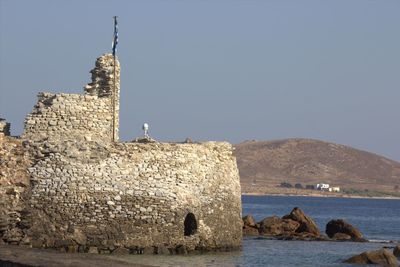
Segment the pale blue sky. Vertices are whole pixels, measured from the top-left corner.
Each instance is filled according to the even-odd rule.
[[[96,58],[106,52],[110,52],[113,29],[112,15],[119,15],[119,39],[118,54],[122,65],[121,88],[121,139],[130,140],[142,134],[141,126],[144,121],[150,123],[150,134],[158,140],[182,141],[187,137],[197,140],[225,140],[235,143],[250,139],[265,140],[299,137],[312,138],[344,144],[383,155],[400,162],[400,1],[369,1],[363,0],[321,1],[108,1],[0,0],[0,116],[12,122],[12,134],[21,134],[25,115],[31,111],[38,91],[81,93],[84,85],[90,81],[90,73]]]

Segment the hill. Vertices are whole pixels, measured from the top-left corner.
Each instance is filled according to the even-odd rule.
[[[400,163],[369,152],[359,150],[347,146],[309,139],[288,139],[273,141],[248,141],[235,145],[235,153],[241,178],[243,193],[250,193],[259,192],[261,188],[267,189],[276,188],[284,181],[293,185],[299,182],[303,186],[321,183],[328,183],[332,186],[340,186],[343,190],[367,192],[371,191],[390,192],[396,193],[400,184]]]

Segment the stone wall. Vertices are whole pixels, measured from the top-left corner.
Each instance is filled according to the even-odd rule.
[[[184,253],[195,250],[212,250],[237,249],[241,246],[242,232],[241,207],[241,195],[238,170],[232,147],[229,143],[210,142],[199,144],[144,143],[136,142],[110,142],[118,139],[119,81],[119,64],[117,60],[114,75],[114,58],[110,55],[104,55],[96,60],[96,66],[92,71],[92,82],[85,87],[85,94],[63,94],[39,93],[38,102],[26,119],[22,141],[0,135],[6,141],[0,149],[1,192],[0,215],[0,238],[8,243],[27,244],[37,247],[54,247],[72,252],[129,253]]]
[[[9,136],[10,134],[10,123],[6,122],[6,120],[2,118],[0,118],[0,135],[2,135]]]
[[[113,85],[114,81],[114,60],[112,55],[106,54],[97,59],[95,68],[91,71],[92,75],[92,82],[85,86],[85,95],[75,94],[64,94],[42,93],[38,93],[38,101],[33,110],[26,118],[24,132],[22,136],[24,139],[37,140],[56,137],[61,138],[79,139],[105,141],[111,141],[113,133],[116,141],[118,140],[119,114],[119,77],[120,69],[118,61],[116,59],[115,111],[113,107],[114,100],[112,93],[114,89]],[[113,125],[113,113],[115,117],[115,122]]]
[[[35,164],[29,169],[32,185],[32,195],[30,199],[32,223],[29,234],[35,247],[61,247],[78,251],[98,250],[106,253],[120,247],[135,252],[167,250],[173,254],[177,250],[210,250],[240,247],[242,235],[241,230],[241,196],[238,172],[235,159],[232,154],[231,144],[210,142],[202,144],[120,143],[103,143],[72,140],[61,143],[49,140],[42,143],[30,142],[28,148],[31,154],[35,156]],[[185,218],[191,212],[195,218],[193,235],[185,236]]]
[[[89,140],[93,139],[100,140],[111,140],[111,131],[112,117],[110,107],[110,98],[100,98],[96,96],[73,94],[63,94],[39,93],[38,97],[38,101],[33,110],[26,118],[23,138],[31,140],[39,140],[47,138],[65,138],[76,139],[76,138]]]
[[[118,59],[114,58],[112,54],[105,54],[96,60],[95,68],[90,71],[92,75],[92,82],[84,87],[86,94],[91,95],[98,96],[102,98],[106,97],[110,99],[111,103],[110,105],[111,109],[111,113],[113,113],[115,117],[115,121],[113,126],[114,132],[111,133],[114,134],[114,140],[118,141],[119,118],[120,88],[120,65]]]
[[[3,240],[8,243],[17,244],[27,242],[29,243],[23,230],[24,218],[26,207],[26,200],[29,196],[30,182],[27,170],[31,163],[27,155],[20,139],[18,139],[0,134],[0,244]]]

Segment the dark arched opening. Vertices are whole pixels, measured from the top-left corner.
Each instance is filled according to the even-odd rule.
[[[186,216],[184,223],[184,234],[185,236],[189,236],[195,234],[197,230],[197,222],[194,214],[192,213],[188,213]]]

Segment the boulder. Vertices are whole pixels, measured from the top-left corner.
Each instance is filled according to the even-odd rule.
[[[242,218],[243,222],[243,225],[246,226],[252,227],[256,227],[256,223],[253,216],[251,215],[247,215]]]
[[[332,238],[332,239],[337,240],[343,241],[346,240],[350,240],[353,238],[350,235],[342,233],[335,233]]]
[[[80,248],[76,245],[72,245],[68,246],[65,248],[66,252],[71,253],[76,253],[78,252],[78,248]]]
[[[282,219],[276,216],[271,216],[273,217],[268,217],[264,219],[260,222],[260,226],[259,230],[260,234],[265,235],[270,235],[274,236],[281,235],[289,235],[295,233],[298,228],[300,225],[300,223],[290,219]]]
[[[186,254],[188,253],[186,247],[183,245],[179,245],[175,248],[176,254]]]
[[[252,215],[247,215],[242,218],[243,222],[243,229],[242,231],[243,235],[244,235],[249,236],[247,235],[254,236],[259,235],[258,225],[256,223]]]
[[[154,252],[156,254],[161,254],[166,255],[170,254],[170,253],[169,249],[166,246],[162,245],[157,246],[159,247],[155,247]]]
[[[303,211],[300,208],[296,207],[291,211],[291,213],[282,217],[282,219],[289,219],[298,222],[300,225],[296,230],[297,233],[300,233],[305,232],[310,233],[316,236],[320,236],[320,232],[316,224],[313,219],[305,215]]]
[[[338,220],[330,220],[326,226],[326,233],[330,238],[334,238],[335,234],[339,233],[348,235],[350,236],[352,240],[364,240],[362,235],[360,231],[356,228],[342,219],[338,219]]]
[[[259,230],[257,228],[248,226],[243,226],[243,228],[242,232],[244,236],[255,236],[259,235]]]
[[[398,245],[394,248],[393,253],[397,258],[400,258],[400,245]]]
[[[94,246],[90,246],[88,250],[88,253],[93,254],[98,254],[99,253],[98,248]]]
[[[396,258],[390,250],[384,249],[380,249],[382,250],[370,251],[364,252],[358,255],[352,257],[344,261],[345,263],[364,264],[378,264],[384,266],[394,267],[398,267],[399,266]]]

